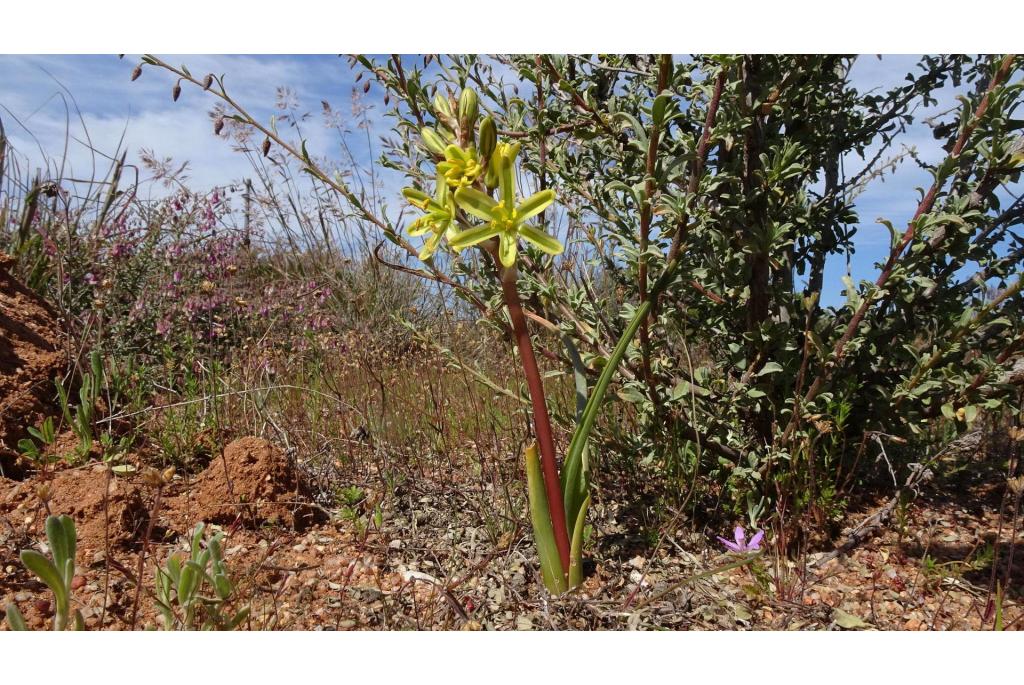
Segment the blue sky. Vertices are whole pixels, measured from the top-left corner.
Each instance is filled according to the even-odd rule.
[[[130,160],[137,160],[141,148],[151,149],[157,158],[171,157],[179,163],[189,161],[189,183],[194,187],[221,185],[253,175],[248,161],[226,142],[213,137],[208,113],[215,100],[187,85],[178,102],[172,102],[169,74],[146,67],[141,78],[132,83],[128,77],[137,59],[98,55],[0,55],[0,116],[14,147],[36,168],[44,159],[61,160],[67,142],[67,159],[73,175],[90,178],[94,163],[103,171],[107,163],[90,152],[87,143],[101,152],[112,152],[122,139]],[[355,79],[344,58],[333,55],[313,56],[227,56],[193,55],[163,57],[173,64],[185,63],[193,74],[224,73],[230,93],[264,121],[272,115],[278,86],[291,87],[301,109],[315,113],[304,129],[310,154],[339,157],[337,138],[323,127],[318,113],[323,99],[347,118]],[[875,278],[875,265],[888,251],[888,231],[874,220],[883,216],[898,226],[911,217],[919,195],[914,188],[929,185],[930,176],[909,160],[883,182],[877,182],[857,201],[861,225],[851,266],[854,281]],[[913,56],[864,57],[858,60],[851,78],[860,89],[885,88],[900,84],[918,59]],[[926,163],[939,161],[944,154],[926,126],[916,125],[904,139]],[[827,265],[825,304],[839,303],[846,260],[838,259]],[[380,89],[373,89],[366,100],[375,115],[372,140],[388,129],[381,116]],[[917,121],[953,105],[952,93],[940,93],[938,106],[918,112]],[[354,139],[353,151],[361,163],[370,160],[364,132]],[[856,158],[847,161],[846,172],[851,175],[862,167]],[[399,187],[400,179],[390,178],[385,187],[393,193]],[[148,189],[155,194],[166,192],[155,184]]]

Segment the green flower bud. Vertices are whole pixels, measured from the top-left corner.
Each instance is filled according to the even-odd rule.
[[[450,104],[447,98],[440,92],[436,92],[433,103],[435,112],[439,118],[452,118],[452,112]]]
[[[479,142],[478,147],[481,158],[489,158],[494,152],[497,142],[497,136],[496,127],[492,118],[488,116],[482,121],[479,131]]]
[[[459,102],[459,115],[458,119],[460,127],[464,131],[472,131],[475,126],[479,112],[478,96],[472,88],[467,88],[462,91]]]
[[[424,146],[431,154],[443,157],[445,151],[446,145],[437,133],[432,129],[424,126],[420,131],[422,141]]]

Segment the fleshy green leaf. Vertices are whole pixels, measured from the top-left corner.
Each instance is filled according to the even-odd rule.
[[[545,491],[537,448],[535,444],[528,447],[525,453],[528,489],[531,520],[541,566],[542,577],[547,588],[553,594],[561,594],[567,590],[566,578],[562,572],[561,563],[553,531],[548,503]]]
[[[53,592],[58,607],[67,605],[67,589],[64,584],[61,574],[50,559],[34,550],[21,550],[20,557],[23,564],[39,578]]]
[[[568,578],[568,584],[569,588],[574,588],[579,586],[582,581],[582,552],[586,515],[588,510],[590,498],[588,494],[583,501],[578,513],[573,530],[570,553],[570,566]]]

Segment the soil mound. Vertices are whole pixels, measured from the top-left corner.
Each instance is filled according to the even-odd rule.
[[[90,466],[58,471],[48,481],[37,478],[15,483],[5,492],[0,487],[0,513],[9,515],[9,519],[15,523],[34,524],[29,529],[41,532],[46,513],[38,493],[43,486],[49,490],[49,508],[52,513],[71,516],[75,521],[79,547],[86,550],[102,550],[109,533],[110,547],[135,547],[143,537],[148,519],[148,503],[139,484],[126,478],[109,476],[105,465],[95,464]],[[106,489],[106,508],[103,500]]]
[[[61,347],[62,333],[56,312],[41,298],[18,281],[8,272],[14,260],[0,252],[0,465],[6,470],[12,468],[18,440],[26,435],[26,428],[37,423],[51,410],[49,398],[53,396],[53,380],[64,366],[64,355]]]
[[[184,492],[167,505],[180,515],[176,518],[226,525],[243,525],[256,527],[266,524],[274,524],[303,529],[315,520],[315,510],[308,505],[309,498],[290,460],[278,449],[266,440],[251,436],[238,439],[226,446],[221,457],[213,460],[205,471],[199,474]]]

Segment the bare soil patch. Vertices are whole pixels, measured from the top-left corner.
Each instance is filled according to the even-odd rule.
[[[50,399],[54,396],[53,380],[63,368],[65,360],[62,344],[63,337],[56,313],[48,303],[27,288],[8,272],[14,261],[4,253],[0,253],[0,465],[7,476],[20,474],[16,462],[16,444],[26,433],[27,427],[35,424],[52,411]]]

